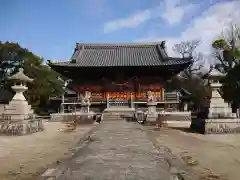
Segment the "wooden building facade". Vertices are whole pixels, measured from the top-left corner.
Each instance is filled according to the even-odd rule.
[[[76,91],[78,96],[86,91],[91,91],[91,104],[101,104],[107,107],[111,104],[124,104],[136,107],[136,104],[146,104],[147,100],[147,91],[151,91],[155,97],[156,101],[159,103],[165,102],[164,93],[164,86],[166,81],[186,68],[192,63],[191,58],[177,58],[169,57],[167,54],[164,41],[159,43],[143,43],[121,44],[83,44],[77,43],[70,61],[49,62],[51,68],[73,81],[68,87]]]

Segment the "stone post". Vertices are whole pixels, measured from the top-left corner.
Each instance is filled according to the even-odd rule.
[[[87,113],[91,112],[90,111],[90,105],[87,105]]]
[[[77,102],[79,102],[80,98],[80,94],[78,90],[77,92]]]
[[[184,111],[188,111],[188,104],[186,103],[184,103]]]

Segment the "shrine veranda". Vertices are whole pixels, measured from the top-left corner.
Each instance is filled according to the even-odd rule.
[[[166,81],[186,68],[192,63],[191,58],[177,58],[169,57],[166,52],[165,41],[157,43],[143,43],[121,44],[83,44],[77,43],[72,56],[69,61],[50,62],[49,65],[56,71],[65,77],[70,79],[73,81],[67,86],[77,92],[78,97],[86,91],[91,91],[91,106],[102,107],[103,109],[110,106],[109,105],[120,104],[134,108],[136,106],[147,103],[147,91],[152,91],[157,103],[160,104],[164,102],[164,88]]]

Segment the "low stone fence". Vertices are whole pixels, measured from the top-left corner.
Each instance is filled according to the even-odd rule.
[[[54,113],[50,115],[50,121],[53,122],[63,121],[64,120],[64,116],[66,116],[62,113]]]
[[[159,113],[157,118],[156,123],[159,126],[176,127],[183,127],[187,128],[190,127],[191,123],[191,112],[162,112],[164,113]]]
[[[14,121],[8,120],[4,120],[0,121],[0,134],[3,135],[24,135],[33,133],[43,131],[44,129],[43,123],[42,119],[31,119],[29,120]]]
[[[62,122],[70,122],[74,121],[77,124],[93,124],[95,122],[95,118],[93,117],[96,115],[66,115],[64,116],[63,117]]]
[[[190,127],[191,123],[191,112],[158,112],[157,116],[152,118],[153,119],[149,120],[148,114],[138,111],[140,112],[135,113],[135,118],[137,121],[147,125],[154,125],[163,126],[161,125],[172,127],[170,126],[177,127]]]
[[[73,120],[77,118],[78,119],[86,119],[86,116],[90,118],[93,118],[94,115],[96,115],[96,113],[87,113],[89,114],[85,113],[54,113],[50,115],[50,121],[52,122],[57,121],[59,122],[68,120],[69,121]],[[80,118],[81,117],[83,118]]]

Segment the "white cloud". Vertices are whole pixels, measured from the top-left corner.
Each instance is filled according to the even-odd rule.
[[[166,22],[172,25],[181,23],[185,16],[186,15],[194,13],[194,12],[197,8],[199,4],[195,4],[189,3],[184,4],[181,0],[165,0],[165,10],[161,16]]]
[[[177,24],[181,22],[185,16],[186,15],[190,15],[188,14],[193,13],[197,6],[197,4],[187,3],[188,4],[184,3],[183,4],[184,0],[164,0],[159,6],[141,11],[131,15],[125,18],[113,20],[114,21],[106,22],[104,25],[104,32],[107,33],[118,30],[124,28],[135,28],[139,25],[153,18],[161,17],[162,18],[167,22],[170,24]]]
[[[149,10],[144,10],[146,11],[139,12],[128,17],[123,19],[120,19],[112,21],[105,23],[104,28],[104,32],[107,33],[113,31],[115,31],[122,28],[134,28],[143,23],[149,19],[151,18],[151,11]]]
[[[223,30],[229,27],[230,23],[234,22],[235,23],[239,22],[240,12],[240,1],[230,1],[226,2],[222,2],[214,5],[204,11],[201,16],[197,17],[191,21],[186,30],[178,37],[160,37],[156,36],[143,38],[136,41],[155,41],[166,40],[167,45],[168,49],[169,55],[176,55],[172,50],[173,45],[183,40],[199,39],[203,42],[200,45],[197,50],[203,53],[208,57],[211,53],[211,44],[214,39],[218,38]]]

